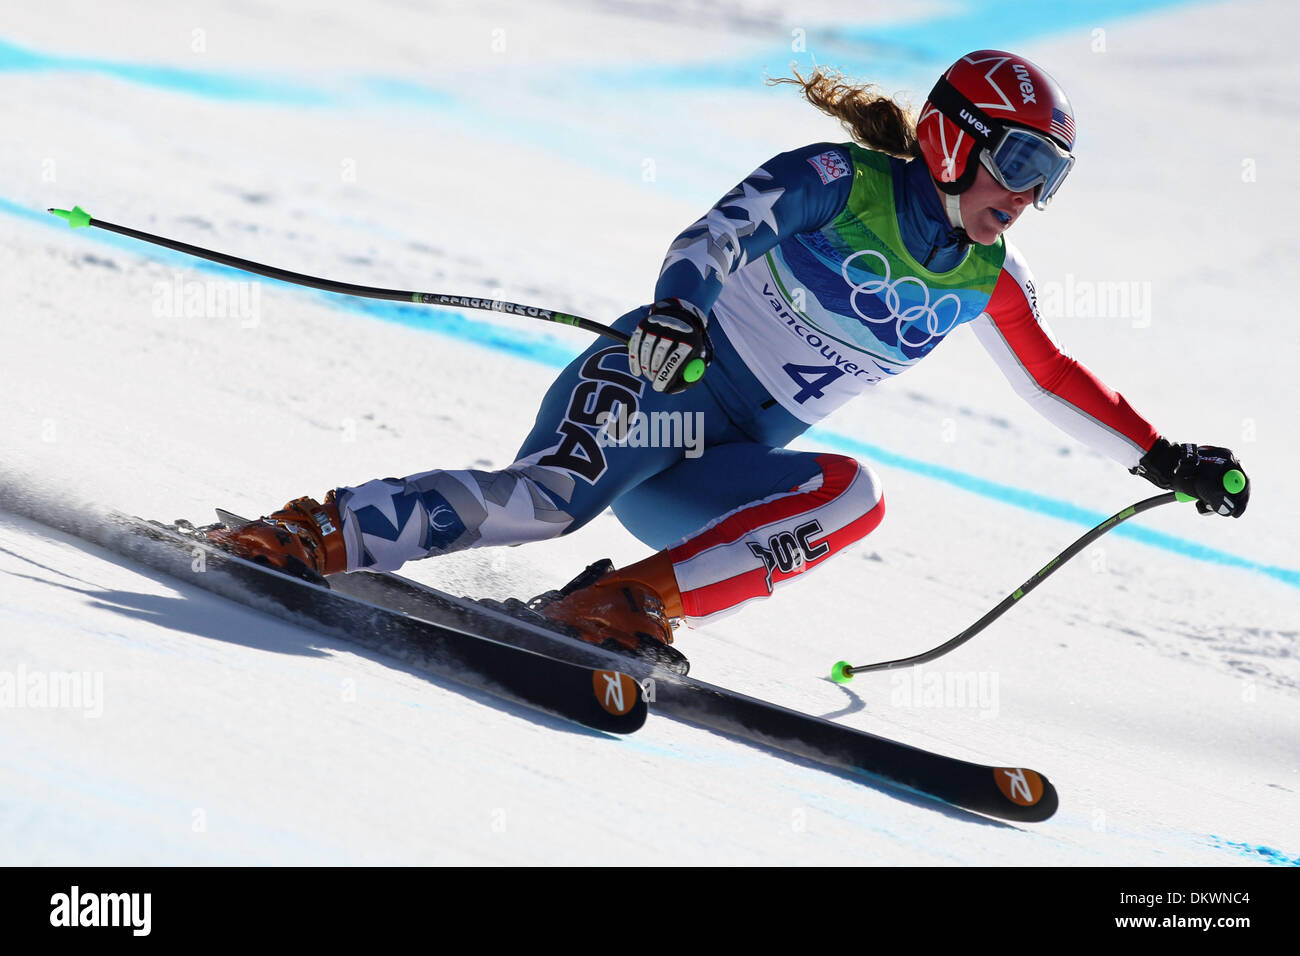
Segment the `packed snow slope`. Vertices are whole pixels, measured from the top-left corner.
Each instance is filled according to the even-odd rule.
[[[1300,698],[1295,415],[1297,342],[1289,285],[1298,250],[1296,9],[1280,0],[1219,4],[1051,4],[1024,21],[1001,0],[911,7],[815,3],[790,13],[766,2],[476,4],[201,2],[157,8],[51,1],[8,8],[0,32],[0,316],[0,489],[0,671],[0,863],[1242,864],[1296,862]],[[765,78],[817,61],[922,100],[939,68],[982,45],[1023,50],[1063,82],[1079,112],[1079,164],[1049,212],[1026,215],[1013,236],[1033,267],[1057,336],[1171,438],[1234,447],[1253,478],[1253,499],[1242,521],[1198,517],[1189,506],[1158,509],[1088,550],[978,639],[920,672],[864,676],[845,689],[822,678],[837,658],[863,662],[915,653],[960,631],[1094,522],[1154,490],[1032,416],[968,332],[797,443],[860,456],[883,476],[890,515],[869,539],[768,603],[677,638],[701,678],[946,754],[1043,770],[1063,796],[1055,819],[1023,830],[990,823],[653,715],[641,733],[618,741],[507,705],[161,578],[15,514],[14,497],[72,499],[150,517],[207,520],[214,504],[251,514],[343,484],[437,468],[508,465],[557,369],[590,339],[519,319],[361,302],[256,279],[92,230],[72,232],[42,210],[80,204],[96,216],[299,271],[359,283],[511,299],[609,320],[648,298],[669,240],[765,158],[800,144],[846,138],[834,123]],[[526,596],[559,584],[598,556],[625,563],[646,553],[608,514],[563,540],[412,564],[407,573],[455,593]],[[57,675],[77,675],[77,700],[41,696]]]

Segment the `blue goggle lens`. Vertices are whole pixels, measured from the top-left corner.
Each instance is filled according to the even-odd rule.
[[[1044,208],[1066,177],[1074,164],[1074,157],[1044,137],[1026,130],[1012,128],[1008,130],[992,150],[985,149],[981,157],[986,167],[1005,188],[1018,193],[1036,185],[1042,187],[1036,192],[1035,207]]]

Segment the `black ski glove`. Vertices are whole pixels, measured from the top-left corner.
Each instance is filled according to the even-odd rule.
[[[680,393],[698,381],[711,361],[713,353],[707,333],[707,318],[698,308],[680,298],[665,298],[654,303],[649,314],[639,323],[629,342],[629,366],[633,375],[643,375],[652,382],[654,390],[670,394]]]
[[[1192,444],[1173,444],[1161,437],[1130,472],[1141,475],[1159,487],[1185,494],[1197,499],[1197,510],[1203,514],[1215,513],[1239,518],[1244,512],[1249,499],[1250,483],[1238,459],[1229,449],[1215,446],[1199,446]]]

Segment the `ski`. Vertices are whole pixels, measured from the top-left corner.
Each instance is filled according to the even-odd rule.
[[[1035,822],[1049,818],[1058,808],[1058,793],[1046,777],[1028,768],[985,766],[930,752],[739,693],[610,652],[517,619],[497,609],[448,595],[391,573],[362,572],[331,577],[333,587],[426,620],[451,622],[474,632],[516,642],[535,651],[597,666],[618,664],[639,679],[656,712],[834,768],[846,770],[965,809],[1005,820]]]
[[[178,579],[295,624],[338,637],[398,659],[407,664],[501,698],[608,733],[629,734],[644,726],[649,707],[636,679],[610,666],[589,666],[539,654],[511,642],[475,634],[446,623],[420,619],[310,581],[300,579],[244,559],[207,543],[196,529],[183,523],[168,525],[115,514],[101,533],[78,534],[119,554]]]
[[[652,663],[623,656],[514,617],[496,607],[453,596],[390,572],[360,572],[330,576],[330,585],[338,592],[421,620],[442,624],[592,667],[619,667],[640,680],[643,692],[658,713],[826,767],[849,772],[872,783],[903,790],[990,817],[1019,822],[1039,822],[1053,816],[1059,804],[1058,792],[1045,776],[1029,768],[975,764],[911,746],[671,672]],[[245,523],[247,519],[218,509],[219,520],[229,525]]]

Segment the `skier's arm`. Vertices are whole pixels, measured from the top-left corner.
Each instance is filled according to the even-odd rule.
[[[707,315],[728,277],[745,264],[760,257],[789,236],[817,229],[834,219],[846,205],[853,181],[852,159],[845,147],[822,143],[780,154],[763,164],[717,202],[703,217],[691,225],[672,241],[655,288],[655,300],[681,299]]]
[[[976,335],[1012,384],[1016,391],[1054,424],[1091,447],[1133,470],[1157,441],[1158,433],[1120,394],[1106,386],[1097,376],[1062,350],[1051,331],[1038,315],[1032,277],[1019,253],[1008,244],[1003,270],[984,313],[971,323]]]
[[[645,376],[657,391],[677,393],[691,386],[713,358],[707,330],[709,313],[728,276],[752,260],[761,257],[784,238],[821,227],[833,219],[846,204],[853,182],[852,159],[846,149],[829,144],[819,144],[776,156],[747,177],[674,240],[663,263],[651,310],[634,331],[629,342],[629,363],[632,374]]]

